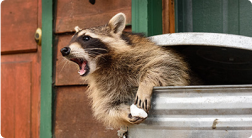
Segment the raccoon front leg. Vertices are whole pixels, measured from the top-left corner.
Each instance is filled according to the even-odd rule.
[[[148,82],[149,81],[143,81],[145,82],[141,82],[139,85],[139,86],[136,96],[134,104],[137,105],[138,108],[141,108],[148,113],[149,110],[151,106],[151,101],[152,93],[154,85],[153,84]]]

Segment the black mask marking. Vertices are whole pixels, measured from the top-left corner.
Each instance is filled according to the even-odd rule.
[[[89,55],[89,56],[94,58],[95,57],[101,54],[104,54],[109,52],[109,50],[105,43],[103,43],[100,39],[96,38],[93,38],[87,35],[83,34],[82,36],[78,36],[78,33],[77,33],[72,37],[72,41],[71,39],[70,44],[75,42],[79,43],[82,47]]]

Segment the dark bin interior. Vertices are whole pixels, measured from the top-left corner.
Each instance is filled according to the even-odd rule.
[[[222,47],[212,46],[194,46],[188,45],[186,46],[174,46],[173,48],[180,53],[185,56],[185,58],[189,63],[193,71],[201,78],[205,85],[224,85],[233,84],[231,85],[238,84],[252,84],[252,51],[248,50],[233,48]]]

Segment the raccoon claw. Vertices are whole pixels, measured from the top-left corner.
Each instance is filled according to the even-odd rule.
[[[117,136],[118,134],[119,138],[127,138],[128,131],[126,127],[126,129],[121,127],[121,129],[117,131]]]
[[[142,98],[145,100],[142,100],[138,97],[140,96],[137,96],[135,102],[134,103],[138,108],[142,108],[144,111],[148,113],[148,112],[150,108],[150,98]]]
[[[129,116],[130,120],[129,118],[130,123],[137,124],[139,124],[144,121],[144,120],[148,117],[144,118],[137,116],[132,116],[130,113]]]

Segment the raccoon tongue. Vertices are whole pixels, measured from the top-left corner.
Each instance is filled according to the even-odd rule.
[[[80,68],[79,72],[78,72],[81,76],[85,74],[86,72],[85,68],[86,64],[84,61],[80,66]]]

